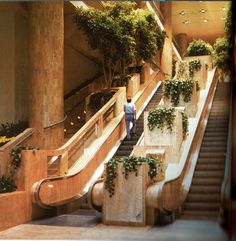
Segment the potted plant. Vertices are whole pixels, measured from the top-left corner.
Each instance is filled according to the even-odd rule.
[[[200,59],[202,65],[206,63],[207,63],[210,69],[212,68],[212,64],[211,55],[213,50],[212,46],[208,43],[201,39],[194,39],[193,41],[189,43],[187,50],[185,59],[189,61],[192,60],[197,59],[195,58]]]

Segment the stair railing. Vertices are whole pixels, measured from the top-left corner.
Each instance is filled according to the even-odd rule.
[[[231,89],[230,104],[229,109],[230,111],[229,116],[228,133],[227,142],[227,146],[225,164],[224,178],[221,187],[221,195],[220,206],[219,219],[220,223],[224,226],[228,224],[229,219],[229,215],[231,203],[231,172],[232,152],[232,82],[231,84]]]
[[[152,185],[147,188],[146,196],[147,206],[151,208],[155,208],[159,209],[162,213],[166,214],[170,214],[180,208],[185,200],[185,199],[190,188],[191,182],[200,148],[205,129],[213,100],[216,87],[217,83],[216,72],[214,68],[213,72],[212,81],[206,98],[201,108],[202,108],[199,120],[195,128],[195,133],[193,133],[189,136],[178,165],[176,164],[169,164],[175,174],[168,177],[164,180],[160,182],[156,183]]]

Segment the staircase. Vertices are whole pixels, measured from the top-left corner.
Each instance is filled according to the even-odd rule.
[[[223,180],[224,175],[225,153],[226,155],[228,125],[229,109],[230,83],[218,83],[216,91],[205,132],[201,146],[200,151],[191,186],[189,193],[183,207],[183,211],[181,219],[216,220],[219,211],[220,203],[221,184]]]
[[[133,146],[136,145],[136,144],[140,137],[143,131],[144,112],[157,107],[162,97],[162,85],[160,85],[158,89],[153,96],[144,110],[140,116],[136,121],[136,134],[132,136],[132,134],[131,135],[131,139],[129,140],[126,138],[124,139],[116,152],[114,156],[129,156],[131,153],[133,149]],[[131,132],[132,133],[132,129]]]

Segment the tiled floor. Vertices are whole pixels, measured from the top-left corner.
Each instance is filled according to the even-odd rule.
[[[79,240],[143,240],[148,241],[150,240],[165,241],[228,241],[229,240],[226,233],[216,222],[210,221],[193,221],[177,220],[172,224],[160,227],[156,226],[136,227],[112,226],[106,226],[100,223],[100,217],[96,218],[93,216],[83,216],[74,214],[66,215],[62,215],[54,218],[30,222],[31,223],[20,225],[4,231],[0,232],[0,239],[28,239],[32,240],[39,239],[61,239],[59,240],[65,239],[70,240],[74,239]]]

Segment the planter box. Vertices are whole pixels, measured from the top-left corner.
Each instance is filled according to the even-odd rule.
[[[190,117],[195,117],[198,109],[198,103],[200,95],[199,96],[200,92],[198,91],[196,91],[196,85],[194,85],[193,92],[190,101],[186,103],[187,102],[184,102],[182,95],[180,95],[180,99],[179,103],[177,107],[185,107],[185,111],[189,118]],[[164,98],[164,106],[169,107],[167,106],[172,106],[170,99]]]
[[[150,131],[148,127],[148,122],[147,118],[148,116],[148,112],[144,112],[144,146],[154,146],[158,149],[164,149],[165,151],[165,162],[168,163],[177,163],[179,160],[180,149],[182,144],[183,139],[182,126],[182,116],[179,110],[181,110],[184,108],[175,108],[175,113],[176,117],[173,126],[171,133],[165,126],[163,130],[156,128],[154,130]]]
[[[127,85],[126,93],[128,98],[133,98],[138,91],[139,91],[140,87],[140,74],[136,73],[137,74],[134,74],[128,82],[128,87]]]
[[[149,166],[145,163],[138,167],[138,175],[136,176],[134,172],[129,172],[127,179],[123,173],[123,164],[119,163],[117,169],[117,175],[115,181],[115,190],[114,194],[111,198],[108,191],[104,189],[103,198],[104,196],[102,218],[104,224],[117,225],[139,226],[143,226],[147,224],[146,201],[146,190],[148,185],[153,182],[148,175]]]
[[[145,63],[142,68],[140,76],[140,83],[144,83],[149,79],[150,75],[150,65],[149,63]]]
[[[205,67],[205,64],[209,65],[208,66],[208,70],[211,70],[213,68],[212,57],[209,55],[205,55],[201,56],[192,56],[186,57],[183,59],[188,61],[193,60],[200,59],[201,62],[204,67]]]

